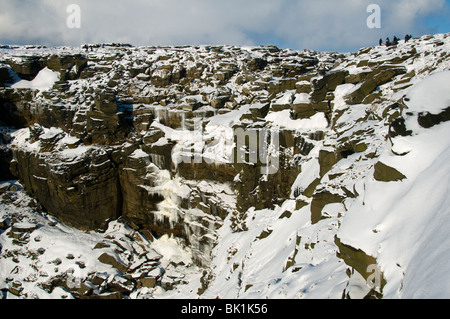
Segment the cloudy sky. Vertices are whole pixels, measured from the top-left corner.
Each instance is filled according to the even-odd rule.
[[[325,51],[355,51],[362,47],[376,44],[380,38],[397,36],[403,38],[405,34],[421,35],[450,32],[450,0],[0,0],[0,44],[41,44],[49,46],[70,45],[77,46],[87,43],[121,42],[136,45],[230,44],[235,45],[262,45],[273,44],[283,48],[324,50]],[[366,12],[369,4],[378,4],[380,9],[380,28],[369,28],[366,21],[373,12]],[[80,28],[68,28],[67,19],[73,22],[73,11],[67,12],[69,4],[77,4],[80,9]]]

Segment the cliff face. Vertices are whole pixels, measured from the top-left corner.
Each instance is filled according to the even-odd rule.
[[[50,214],[75,227],[88,230],[106,230],[111,222],[119,218],[141,232],[150,231],[157,237],[169,234],[183,239],[193,251],[193,259],[208,270],[201,279],[205,296],[256,296],[258,291],[270,297],[277,294],[262,278],[266,272],[256,275],[258,269],[273,260],[273,267],[281,268],[283,280],[310,270],[308,265],[323,265],[339,282],[340,291],[326,296],[395,295],[397,288],[388,285],[399,278],[388,270],[393,259],[386,261],[373,245],[359,242],[368,233],[368,243],[379,242],[371,237],[382,231],[369,222],[360,233],[350,231],[356,207],[371,201],[367,189],[373,181],[388,185],[398,185],[413,178],[405,159],[413,148],[408,138],[447,124],[449,105],[422,104],[417,92],[408,96],[411,89],[431,75],[443,73],[442,81],[446,81],[450,63],[450,36],[439,35],[402,42],[397,46],[368,48],[352,54],[320,53],[312,51],[281,50],[275,47],[143,47],[97,46],[89,48],[56,48],[48,49],[19,47],[1,50],[0,71],[0,109],[4,130],[0,159],[4,181],[17,177],[28,193]],[[355,282],[369,278],[368,267],[375,264],[384,271],[382,285],[373,289],[360,288]],[[279,243],[272,254],[259,249],[267,240]],[[226,281],[235,283],[235,290],[226,289]],[[300,296],[289,290],[285,296]],[[434,95],[444,95],[438,88]]]

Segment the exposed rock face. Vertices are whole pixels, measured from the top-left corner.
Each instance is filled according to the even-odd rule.
[[[84,55],[80,54],[61,54],[57,55],[51,55],[48,59],[46,63],[47,67],[52,70],[61,72],[61,81],[71,80],[75,80],[79,78],[81,73],[87,65],[87,59]]]
[[[44,57],[36,56],[20,56],[15,59],[5,61],[11,66],[11,67],[14,72],[21,78],[27,80],[32,80],[39,72],[41,70],[45,67],[46,63],[46,59]]]
[[[114,220],[120,216],[122,202],[118,174],[105,151],[92,149],[87,151],[80,157],[62,159],[49,153],[35,153],[24,150],[15,150],[14,155],[17,166],[17,174],[21,179],[26,189],[37,198],[48,211],[71,225],[86,229],[104,229],[109,221]]]
[[[7,67],[3,65],[0,65],[0,86],[5,86],[6,83],[10,81],[10,75]]]

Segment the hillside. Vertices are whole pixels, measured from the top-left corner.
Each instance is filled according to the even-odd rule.
[[[448,264],[450,243],[445,231],[449,229],[450,141],[450,33],[402,41],[396,46],[377,46],[346,54],[282,49],[272,46],[248,47],[219,46],[177,47],[136,47],[120,44],[87,45],[80,48],[67,47],[7,46],[0,47],[0,196],[0,285],[4,298],[285,298],[448,298],[450,294]]]

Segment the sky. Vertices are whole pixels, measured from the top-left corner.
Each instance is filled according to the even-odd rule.
[[[407,33],[414,36],[450,32],[450,0],[182,0],[0,0],[0,44],[37,44],[49,46],[79,46],[86,43],[128,43],[136,46],[159,45],[218,45],[222,44],[255,46],[272,44],[282,48],[289,48],[298,50],[309,49],[321,51],[353,52],[363,47],[376,45],[381,38],[397,36],[402,39]],[[367,11],[369,4],[378,4],[379,11]],[[367,23],[368,19],[379,23],[376,28],[369,28]],[[79,11],[67,10],[70,4],[77,4]]]

